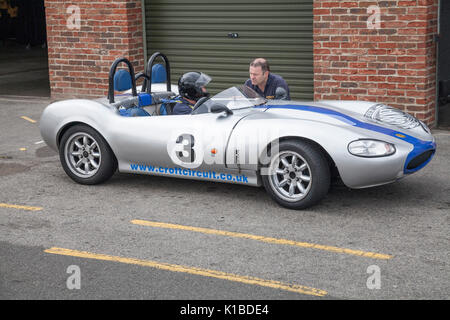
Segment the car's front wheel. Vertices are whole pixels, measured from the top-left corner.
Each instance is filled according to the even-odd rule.
[[[60,144],[59,152],[60,158],[63,168],[69,177],[81,184],[98,184],[107,180],[113,175],[117,168],[117,161],[111,149],[103,137],[94,129],[86,125],[75,125],[67,130],[63,135]]]
[[[308,142],[292,140],[280,142],[277,149],[271,151],[270,162],[261,172],[263,183],[266,190],[276,202],[285,207],[292,209],[304,209],[315,204],[325,197],[328,192],[330,184],[330,171],[328,163],[325,156],[318,146]]]

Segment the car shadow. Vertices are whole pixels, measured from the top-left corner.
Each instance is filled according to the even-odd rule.
[[[332,182],[328,195],[324,199],[314,206],[302,211],[313,212],[335,212],[335,214],[357,215],[363,212],[372,211],[384,211],[388,214],[392,213],[391,209],[401,207],[405,208],[411,206],[418,207],[423,206],[429,209],[431,201],[436,208],[440,205],[448,206],[448,204],[435,203],[428,187],[430,182],[422,179],[413,182],[404,180],[385,185],[362,189],[351,189],[345,186],[340,180]],[[156,187],[161,197],[175,197],[194,192],[209,197],[217,197],[224,196],[235,201],[246,201],[249,206],[254,205],[259,208],[263,205],[269,209],[293,211],[282,207],[272,200],[263,187],[251,187],[242,185],[193,180],[178,178],[172,178],[157,176],[116,173],[107,184],[114,189],[123,189],[125,185],[129,190],[153,191]]]
[[[239,198],[244,197],[255,197],[266,194],[263,187],[254,187],[236,184],[226,183],[219,183],[210,181],[183,179],[184,178],[143,175],[139,175],[124,173],[116,173],[108,183],[110,185],[114,187],[123,188],[124,184],[125,184],[131,188],[136,188],[143,189],[156,187],[160,191],[167,192],[172,194],[195,190],[196,193],[216,194],[224,194]]]

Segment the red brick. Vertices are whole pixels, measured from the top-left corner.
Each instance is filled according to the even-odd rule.
[[[330,36],[329,40],[322,41],[321,46],[329,49],[329,53],[314,59],[314,64],[320,65],[328,57],[339,56],[339,62],[344,62],[348,65],[334,63],[333,68],[323,68],[321,76],[328,74],[338,83],[330,83],[324,82],[314,89],[318,90],[329,85],[333,85],[332,96],[325,90],[323,94],[315,92],[314,97],[321,99],[329,97],[340,99],[352,99],[378,101],[391,104],[396,107],[405,110],[407,106],[414,106],[416,114],[426,121],[431,121],[436,118],[434,114],[435,82],[435,66],[436,62],[433,36],[437,31],[437,8],[438,0],[360,0],[326,1],[314,0],[315,7],[330,9],[331,15],[340,17],[339,22],[350,22],[350,29],[344,24],[322,24],[314,23],[314,35]],[[381,28],[377,30],[369,30],[365,25],[369,16],[366,9],[371,5],[378,5],[381,10]],[[340,47],[333,43],[340,42]]]
[[[134,49],[136,47],[143,48],[141,9],[141,0],[122,0],[108,1],[100,0],[93,2],[86,0],[79,0],[72,4],[79,6],[81,15],[81,30],[67,30],[66,21],[69,15],[65,11],[70,4],[60,0],[45,0],[47,25],[50,36],[48,40],[49,54],[49,73],[53,75],[58,72],[58,76],[52,76],[50,80],[52,98],[81,97],[92,97],[105,96],[108,85],[108,72],[113,59],[120,56],[128,57],[136,67],[138,72],[144,70],[143,51]]]

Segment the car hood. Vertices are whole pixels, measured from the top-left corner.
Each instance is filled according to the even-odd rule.
[[[316,102],[294,101],[268,100],[270,101],[266,104],[258,107],[277,118],[297,119],[307,121],[311,121],[346,127],[357,127],[388,134],[392,136],[396,134],[405,134],[410,135],[422,140],[432,140],[431,132],[427,126],[422,122],[414,118],[417,122],[416,126],[412,128],[406,128],[388,123],[373,120],[365,116],[369,109],[380,103],[361,101],[339,101],[325,100]]]
[[[324,115],[330,118],[339,118],[339,116],[345,116],[343,118],[354,117],[360,120],[364,120],[364,114],[373,106],[377,104],[377,103],[362,101],[338,101],[324,100],[315,102],[307,101],[294,101],[270,100],[265,105],[259,106],[262,108],[266,108],[266,111],[272,111],[284,109],[287,110],[293,110],[298,111],[290,113],[291,116],[304,118],[307,113],[312,113],[317,116]]]

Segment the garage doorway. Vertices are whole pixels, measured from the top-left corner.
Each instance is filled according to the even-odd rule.
[[[148,56],[158,50],[168,56],[171,66],[171,78],[175,84],[182,74],[189,71],[202,71],[213,78],[207,90],[214,94],[231,86],[243,84],[249,77],[249,64],[254,58],[263,57],[268,59],[272,72],[281,75],[289,84],[292,100],[313,100],[313,0],[285,0],[281,2],[274,0],[194,0],[190,1],[180,0],[145,0],[146,51]]]
[[[442,0],[440,1],[439,24],[439,29],[438,62],[437,74],[438,72],[439,99],[437,115],[438,121],[438,126],[442,128],[446,128],[450,129],[450,1]]]
[[[32,1],[22,0],[0,0],[0,13],[1,11],[0,23],[0,96],[23,96],[50,97],[50,91],[48,65],[48,57],[46,31],[44,0],[36,0]]]

